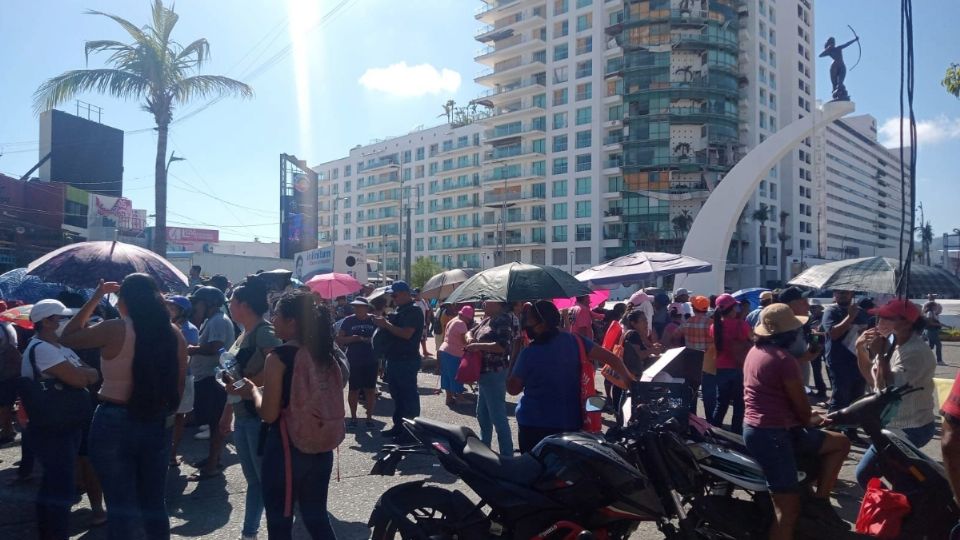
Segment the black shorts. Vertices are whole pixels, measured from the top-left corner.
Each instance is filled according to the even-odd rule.
[[[210,425],[212,429],[216,429],[221,417],[224,408],[226,404],[227,395],[223,387],[217,382],[215,377],[211,376],[194,382],[195,395],[193,412],[195,420],[198,425]]]
[[[349,390],[354,391],[362,389],[366,389],[375,388],[379,367],[378,362],[374,359],[367,361],[354,361],[350,362]]]
[[[18,389],[18,378],[12,378],[6,380],[0,381],[0,407],[11,407],[16,401]]]

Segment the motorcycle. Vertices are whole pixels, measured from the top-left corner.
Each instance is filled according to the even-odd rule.
[[[712,527],[700,514],[704,507],[702,477],[673,416],[657,415],[640,403],[635,420],[606,438],[584,433],[566,433],[545,438],[530,453],[515,457],[498,455],[483,444],[472,430],[423,418],[405,421],[404,426],[417,442],[411,445],[390,445],[383,447],[371,474],[393,475],[404,456],[415,454],[433,454],[445,469],[462,479],[480,498],[476,503],[459,491],[426,485],[422,480],[392,487],[379,498],[369,521],[374,539],[453,538],[466,540],[486,538],[584,540],[590,538],[610,540],[627,539],[642,522],[653,522],[667,539],[720,540],[739,538]],[[588,411],[601,410],[607,402],[599,397],[588,400]]]
[[[877,453],[884,479],[891,485],[893,491],[906,495],[911,507],[910,513],[905,516],[901,524],[900,538],[919,539],[949,539],[951,530],[960,520],[960,511],[953,497],[949,481],[943,466],[921,452],[901,432],[883,428],[895,415],[903,396],[923,389],[906,385],[889,387],[861,398],[845,408],[831,413],[826,417],[839,429],[860,428],[866,433]]]

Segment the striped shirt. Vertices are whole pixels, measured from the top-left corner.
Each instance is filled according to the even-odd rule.
[[[695,315],[684,322],[681,328],[686,346],[699,351],[706,351],[709,345],[712,341],[709,334],[710,328],[712,324],[712,319],[701,313],[695,313]]]

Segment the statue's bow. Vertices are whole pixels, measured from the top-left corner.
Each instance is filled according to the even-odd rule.
[[[859,37],[856,33],[852,26],[847,25],[853,34],[856,40],[858,47],[858,58],[853,67],[848,70],[851,71],[859,64],[862,56],[862,49],[859,41]]]

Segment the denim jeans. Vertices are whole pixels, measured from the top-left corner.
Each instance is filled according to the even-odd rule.
[[[477,417],[481,433],[481,441],[488,446],[492,444],[493,429],[496,429],[500,456],[509,457],[513,455],[513,448],[512,435],[506,411],[506,388],[507,370],[503,369],[496,372],[481,373],[478,383]]]
[[[881,463],[875,447],[871,445],[864,454],[856,469],[855,476],[859,485],[864,489],[871,478],[884,476],[884,472],[881,468]],[[936,423],[932,422],[923,426],[911,428],[901,428],[907,438],[913,445],[919,449],[928,443],[934,437],[936,430]],[[897,478],[908,482],[911,482],[909,475],[904,475]],[[903,486],[894,485],[894,490],[900,492],[904,492]]]
[[[137,536],[141,526],[149,540],[170,538],[170,524],[165,502],[165,482],[171,445],[171,430],[167,425],[166,418],[144,421],[133,418],[125,407],[103,403],[96,408],[89,434],[89,457],[101,482],[108,514],[107,537],[111,540],[123,540]]]
[[[247,486],[242,534],[246,536],[252,536],[257,534],[264,508],[262,496],[261,475],[261,457],[257,455],[260,431],[262,423],[259,417],[244,416],[235,418],[233,439]],[[237,404],[238,409],[244,405]]]
[[[942,345],[939,329],[928,329],[923,332],[930,348],[935,351],[937,364],[943,364]]]
[[[718,427],[723,425],[723,420],[731,404],[733,408],[733,415],[731,421],[731,431],[742,434],[742,429],[744,413],[743,380],[743,373],[741,369],[725,368],[717,369],[716,379],[717,391],[717,400],[710,423]]]
[[[43,540],[64,540],[69,538],[69,526],[70,512],[75,496],[75,465],[82,432],[81,428],[66,430],[49,430],[30,427],[31,441],[36,457],[44,468],[36,503],[39,538]]]
[[[826,385],[824,380],[822,367],[823,363],[823,355],[820,354],[810,361],[811,368],[813,372],[813,376],[815,388],[818,394],[825,395],[826,391]]]
[[[833,375],[832,379],[834,385],[830,407],[831,412],[844,408],[863,395],[865,388],[865,382],[856,365],[837,365],[828,361],[828,367],[831,371]]]
[[[322,539],[335,540],[336,536],[332,528],[327,510],[328,491],[334,456],[332,451],[318,454],[306,454],[299,452],[291,443],[292,495],[308,533],[315,540]],[[270,540],[284,540],[292,538],[293,516],[284,517],[285,503],[285,461],[279,427],[275,426],[270,429],[265,445],[262,468],[263,499],[267,517],[268,536]]]
[[[386,368],[386,379],[391,397],[394,401],[393,426],[401,428],[403,418],[412,419],[420,415],[420,402],[417,383],[417,375],[420,369],[421,361],[419,357],[409,357],[405,358],[388,358]]]
[[[717,401],[717,389],[716,374],[702,372],[701,391],[704,411],[703,418],[709,421],[713,419],[713,414]]]

